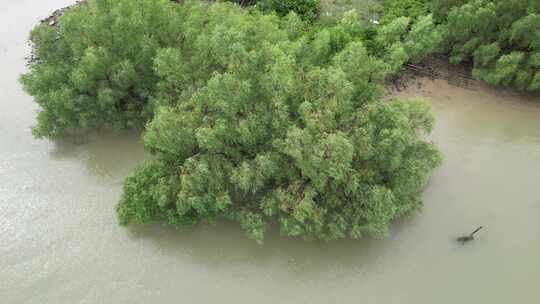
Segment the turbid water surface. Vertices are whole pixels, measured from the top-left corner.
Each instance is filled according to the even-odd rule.
[[[52,142],[32,138],[29,127],[34,123],[37,106],[22,91],[16,79],[25,69],[24,56],[30,52],[25,40],[32,26],[54,9],[69,4],[69,0],[13,1],[1,0],[0,8],[0,303],[8,303],[269,303],[453,303],[537,303],[540,272],[540,100],[485,87],[469,90],[454,87],[443,81],[424,80],[420,90],[415,86],[400,94],[407,96],[423,95],[431,100],[439,121],[430,139],[439,144],[445,155],[445,164],[436,170],[426,191],[424,210],[395,224],[390,237],[382,240],[351,240],[327,243],[308,242],[280,237],[277,233],[271,233],[262,247],[247,239],[236,225],[223,223],[213,227],[200,227],[183,232],[164,227],[150,227],[127,230],[117,225],[113,209],[121,192],[122,180],[138,162],[146,158],[138,134],[100,132],[81,138]],[[478,224],[485,227],[474,242],[460,247],[452,238],[475,229]]]

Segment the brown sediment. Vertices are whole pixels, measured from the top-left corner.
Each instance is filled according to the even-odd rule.
[[[476,91],[495,90],[500,94],[538,100],[539,95],[531,92],[521,91],[511,87],[491,85],[481,80],[475,79],[472,75],[472,64],[467,62],[455,65],[450,63],[447,57],[440,55],[438,56],[430,56],[418,63],[414,64],[406,64],[403,71],[399,73],[389,80],[386,85],[385,99],[389,99],[395,96],[401,95],[400,92],[413,90],[420,94],[426,93],[426,80],[436,80],[446,82],[451,86],[471,91]]]
[[[453,65],[448,61],[447,57],[441,56],[428,56],[421,61],[415,64],[409,63],[404,66],[404,70],[397,74],[386,83],[386,97],[394,96],[398,93],[415,85],[417,90],[421,91],[425,78],[433,80],[438,79],[446,80],[451,85],[470,90],[474,90],[484,83],[472,77],[472,67],[467,64]]]
[[[467,89],[473,89],[479,84],[479,80],[473,78],[472,73],[472,66],[466,62],[458,65],[454,65],[449,62],[447,57],[443,56],[429,56],[417,64],[406,64],[406,70],[419,74],[423,76],[427,76],[433,79],[446,79],[450,84]]]

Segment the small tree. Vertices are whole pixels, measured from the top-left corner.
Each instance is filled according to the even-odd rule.
[[[30,72],[22,76],[21,81],[26,91],[33,96],[42,109],[38,116],[38,124],[33,130],[36,137],[57,137],[71,129],[88,129],[104,126],[111,126],[116,128],[141,127],[153,116],[153,106],[152,97],[155,93],[157,78],[153,69],[153,62],[157,49],[177,42],[181,34],[179,24],[181,17],[177,5],[165,0],[112,1],[108,0],[94,0],[85,5],[75,6],[61,18],[61,24],[55,28],[43,23],[31,32],[31,40],[34,44],[36,60],[30,67]]]

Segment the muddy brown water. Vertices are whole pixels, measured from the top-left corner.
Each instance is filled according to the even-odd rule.
[[[211,227],[204,226],[181,232],[165,227],[148,227],[129,230],[119,227],[114,216],[114,207],[119,197],[123,179],[137,163],[146,157],[137,135],[131,133],[113,134],[101,132],[76,140],[70,139],[55,143],[33,139],[28,128],[34,123],[37,108],[30,97],[23,93],[16,79],[25,67],[24,57],[29,51],[25,41],[30,27],[54,9],[70,4],[67,0],[30,1],[0,1],[0,223],[0,303],[416,303],[537,303],[540,276],[540,100],[486,87],[469,90],[454,87],[443,81],[423,80],[420,88],[413,86],[400,94],[404,96],[423,95],[431,101],[439,122],[430,139],[440,145],[445,155],[445,164],[436,170],[426,191],[424,211],[396,223],[389,238],[381,240],[342,241],[329,243],[305,242],[281,237],[275,232],[270,234],[262,247],[247,239],[236,225],[224,223]],[[485,227],[474,242],[460,247],[452,238],[475,229],[478,224]]]

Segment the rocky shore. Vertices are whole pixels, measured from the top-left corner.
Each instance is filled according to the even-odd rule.
[[[41,23],[45,23],[51,26],[56,26],[58,23],[60,17],[67,11],[73,7],[81,5],[85,5],[86,1],[87,0],[80,0],[75,3],[75,4],[59,9],[55,11],[49,16],[48,17],[41,20],[40,21]]]

